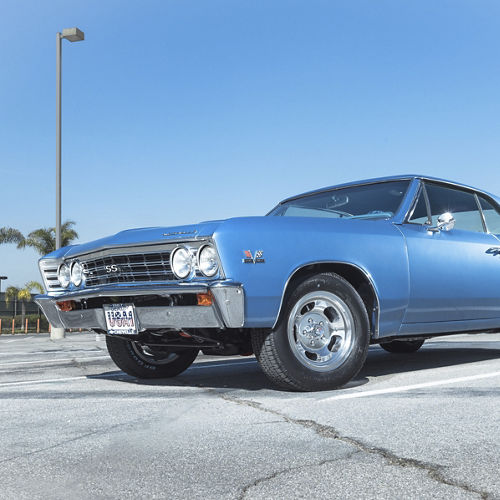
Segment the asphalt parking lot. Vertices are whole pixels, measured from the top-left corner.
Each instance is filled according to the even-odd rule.
[[[190,369],[174,380],[140,381],[121,373],[107,356],[105,343],[88,334],[70,334],[64,341],[52,342],[45,336],[0,336],[0,497],[7,499],[40,498],[379,498],[500,498],[500,335],[455,336],[427,342],[417,354],[392,355],[375,346],[371,348],[365,368],[350,386],[338,391],[305,394],[277,391],[266,381],[254,358],[212,358],[201,356]]]

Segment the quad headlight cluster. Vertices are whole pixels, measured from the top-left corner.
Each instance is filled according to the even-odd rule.
[[[213,246],[206,244],[199,248],[196,253],[185,246],[178,246],[171,254],[170,261],[172,270],[175,276],[179,279],[186,279],[194,274],[196,267],[203,276],[208,277],[215,277],[219,270],[219,264],[216,251]]]
[[[59,266],[58,273],[58,279],[60,284],[62,288],[67,288],[71,283],[77,287],[81,285],[84,279],[83,265],[78,261],[76,260],[70,263],[63,263]]]

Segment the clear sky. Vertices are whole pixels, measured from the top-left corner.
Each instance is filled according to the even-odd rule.
[[[63,28],[77,26],[85,32],[86,41],[77,43],[63,42],[63,219],[74,219],[82,242],[132,227],[179,224],[236,216],[265,214],[280,199],[306,190],[362,178],[411,172],[429,174],[464,182],[500,194],[500,3],[496,0],[344,0],[276,0],[46,1],[0,0],[0,132],[1,226],[13,226],[24,232],[55,224],[55,33]],[[35,252],[0,245],[0,272],[11,278],[3,287],[39,278]]]

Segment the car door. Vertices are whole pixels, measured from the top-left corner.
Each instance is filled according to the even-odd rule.
[[[409,264],[409,301],[404,320],[404,324],[421,323],[432,323],[458,321],[469,321],[471,330],[475,320],[486,320],[500,317],[500,256],[496,259],[492,258],[491,249],[499,246],[499,240],[487,231],[480,207],[480,200],[474,192],[442,184],[427,181],[422,184],[418,199],[413,212],[406,223],[400,226],[406,239]],[[438,216],[445,213],[451,213],[455,219],[455,226],[449,230],[436,230]]]

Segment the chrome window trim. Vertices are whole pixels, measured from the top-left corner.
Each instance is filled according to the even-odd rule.
[[[394,182],[409,181],[406,189],[402,197],[401,201],[393,215],[383,219],[387,220],[391,220],[398,218],[398,214],[400,213],[412,184],[414,177],[408,176],[410,177],[403,177],[395,179],[372,182],[364,182],[357,184],[347,185],[325,189],[306,194],[299,195],[294,197],[288,198],[280,202],[268,212],[264,215],[267,216],[280,206],[286,203],[330,192],[340,190],[372,185],[394,183]]]
[[[483,197],[486,200],[498,211],[499,209],[497,203],[488,196],[480,191],[475,190],[462,185],[449,182],[444,182],[436,181],[431,179],[419,178],[420,186],[418,191],[417,191],[410,209],[407,213],[404,219],[404,223],[424,226],[427,224],[418,224],[409,220],[413,214],[419,199],[420,194],[423,193],[427,209],[428,220],[427,225],[432,225],[432,218],[430,204],[426,188],[426,184],[433,184],[447,188],[472,194],[476,202],[482,223],[483,227],[483,232],[486,234],[492,234],[488,229],[482,208],[479,200],[479,196]]]
[[[415,225],[419,226],[432,225],[432,221],[430,209],[430,205],[426,189],[425,188],[425,183],[419,181],[419,187],[414,198],[409,210],[406,215],[404,219],[403,223]],[[417,205],[421,194],[424,198],[424,202],[426,207],[427,215],[427,222],[422,224],[415,222],[413,222],[409,219],[412,217]]]
[[[477,192],[474,192],[474,197],[479,211],[483,226],[484,233],[489,234],[491,234],[488,229],[485,217],[481,206]]]
[[[479,199],[480,197],[482,198],[490,204],[500,217],[500,206],[496,203],[497,202],[485,194],[479,191],[475,193],[477,197],[479,206],[482,216],[484,219],[484,223],[486,228],[486,232],[495,236],[495,233],[493,233],[489,231],[485,216]]]
[[[426,187],[427,184],[433,184],[444,188],[451,189],[457,191],[461,191],[469,194],[473,196],[477,206],[482,223],[483,229],[483,233],[488,234],[486,227],[482,210],[479,203],[478,204],[477,195],[478,191],[459,184],[454,184],[450,182],[444,182],[432,180],[433,179],[427,180],[421,179],[425,194],[425,197],[430,224],[432,227],[432,214],[429,200]],[[474,232],[481,232],[477,231],[471,231]]]

